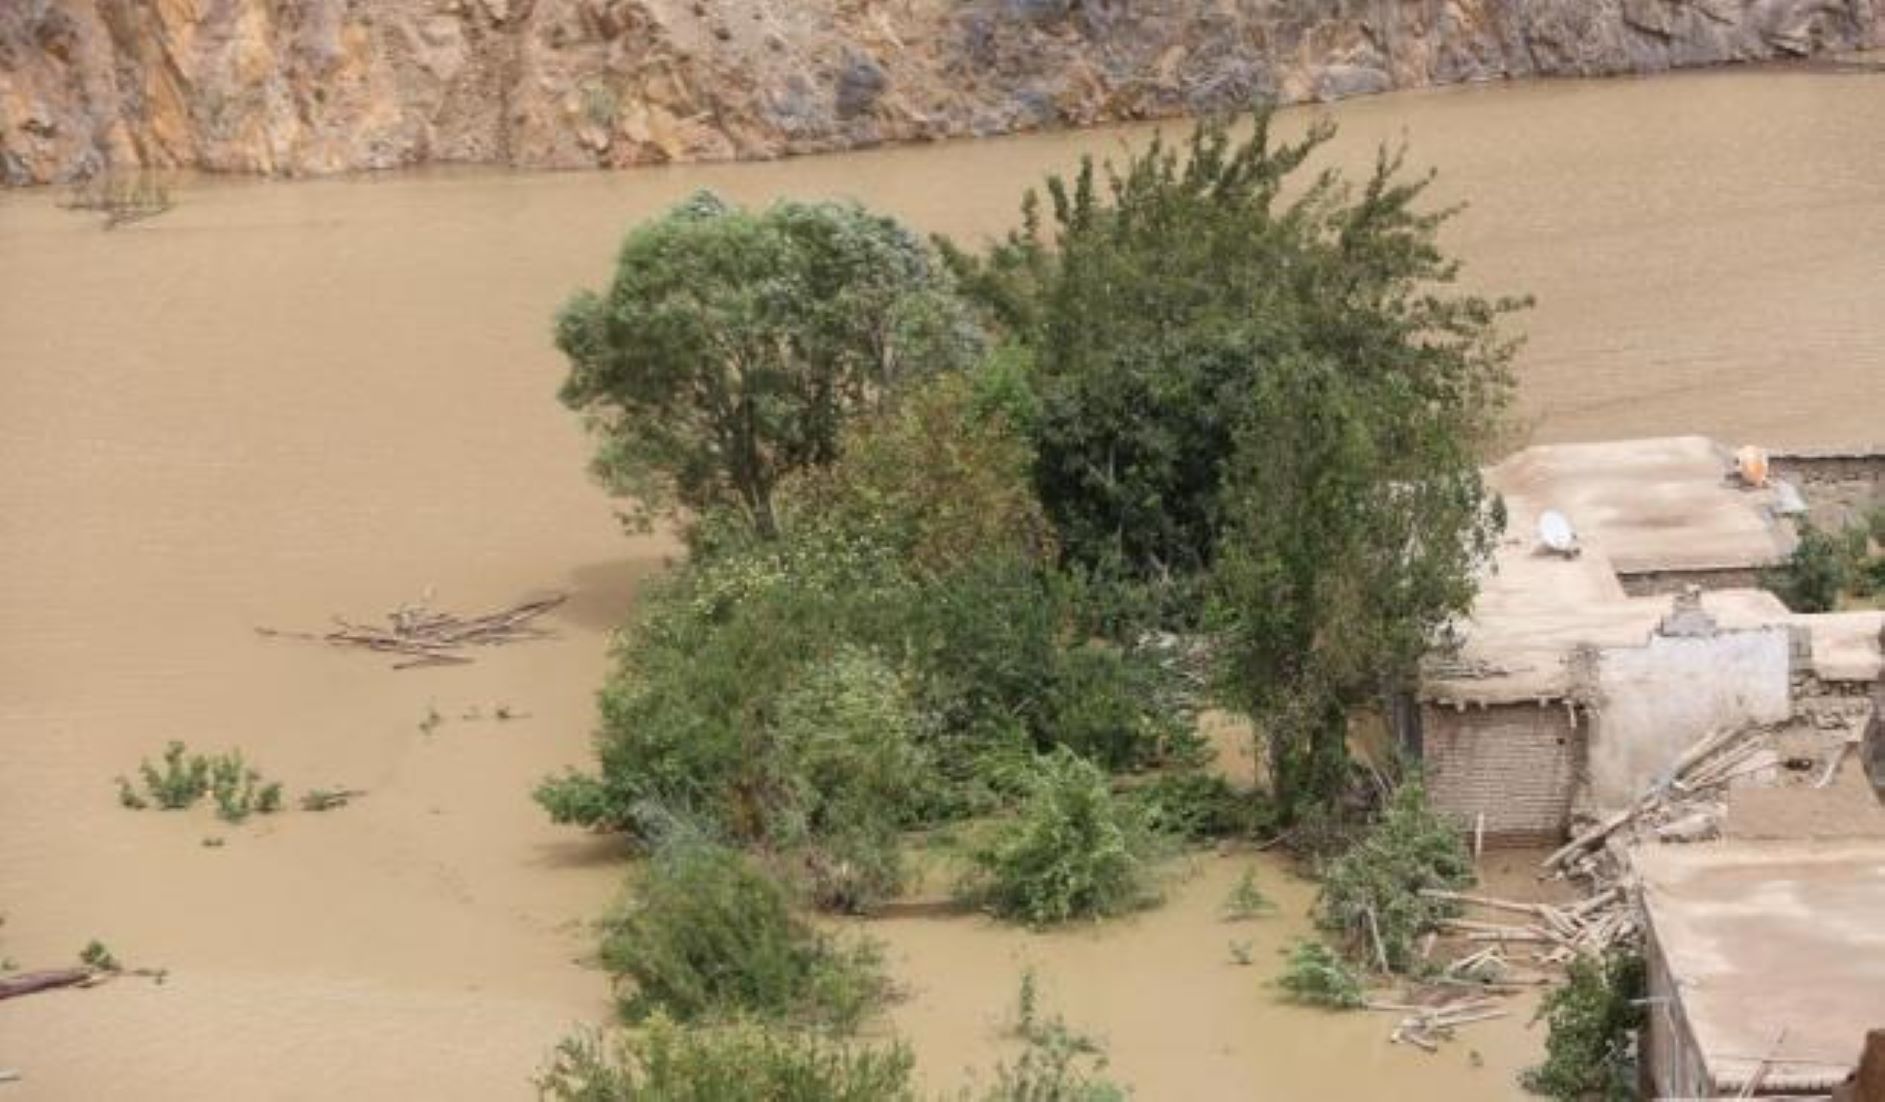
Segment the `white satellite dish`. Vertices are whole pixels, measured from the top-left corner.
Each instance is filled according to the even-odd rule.
[[[1556,510],[1546,510],[1538,517],[1537,532],[1540,543],[1550,551],[1568,557],[1576,556],[1579,552],[1577,537],[1569,519],[1562,513]]]

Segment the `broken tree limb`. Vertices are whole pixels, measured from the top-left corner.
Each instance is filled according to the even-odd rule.
[[[84,984],[95,976],[95,970],[88,968],[68,968],[64,969],[45,970],[0,977],[0,1001],[48,990]]]

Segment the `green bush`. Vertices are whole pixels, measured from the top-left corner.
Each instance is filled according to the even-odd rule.
[[[187,755],[187,747],[182,741],[170,741],[164,750],[161,770],[146,760],[140,764],[139,770],[150,798],[160,809],[179,810],[193,806],[208,790],[209,760],[201,755]],[[121,780],[121,802],[130,803],[122,797],[124,788]]]
[[[917,821],[923,809],[920,795],[931,770],[915,739],[918,721],[902,681],[886,665],[866,652],[848,649],[809,672],[780,699],[775,744],[781,793],[776,806],[767,808],[767,834],[774,844],[798,854],[809,874],[814,901],[824,908],[856,912],[898,893],[904,881],[899,830]]]
[[[1144,656],[1112,647],[1089,645],[1072,648],[1062,654],[1040,726],[1045,737],[1055,744],[1064,746],[1111,771],[1139,768],[1182,755],[1195,738],[1178,711],[1166,705],[1167,687],[1163,684],[1164,670]]]
[[[1421,896],[1421,889],[1460,889],[1473,884],[1472,863],[1458,829],[1435,814],[1426,803],[1422,786],[1410,780],[1395,791],[1379,821],[1345,854],[1329,863],[1321,873],[1322,889],[1316,907],[1316,922],[1325,930],[1340,936],[1352,953],[1371,962],[1384,953],[1389,971],[1405,971],[1416,962],[1416,939],[1442,919],[1458,912],[1455,905]]]
[[[1247,869],[1243,873],[1223,903],[1221,911],[1226,921],[1242,921],[1275,911],[1275,905],[1257,884],[1254,869]]]
[[[122,776],[117,778],[119,804],[131,810],[143,810],[153,803],[163,810],[181,810],[192,806],[207,795],[214,799],[219,817],[236,824],[252,814],[271,814],[281,809],[282,787],[278,782],[264,782],[261,773],[247,766],[239,750],[211,756],[190,754],[182,741],[169,742],[161,758],[161,768],[146,759],[138,768],[146,790],[143,796]]]
[[[1268,804],[1258,793],[1240,790],[1221,774],[1201,769],[1156,773],[1149,782],[1132,789],[1128,798],[1140,806],[1149,826],[1157,832],[1196,841],[1205,839],[1249,836],[1267,828],[1274,816]]]
[[[82,964],[95,971],[113,973],[122,971],[122,964],[109,949],[101,941],[94,939],[87,943],[79,953],[79,959]]]
[[[1103,771],[1063,748],[1037,760],[1026,777],[1027,795],[1016,817],[996,825],[991,835],[969,853],[973,867],[960,886],[962,897],[1002,917],[1041,926],[1077,919],[1109,916],[1157,901],[1152,868],[1156,840],[1131,802],[1115,799]]]
[[[684,1028],[658,1014],[639,1032],[608,1035],[586,1031],[562,1040],[534,1081],[540,1098],[557,1102],[917,1102],[911,1081],[915,1060],[900,1041],[884,1047],[847,1046],[813,1034],[785,1032],[749,1022],[718,1028]]]
[[[1285,966],[1275,983],[1291,1001],[1334,1009],[1357,1009],[1365,1004],[1365,992],[1357,975],[1336,950],[1318,941],[1298,941],[1289,951]]]
[[[874,946],[864,943],[844,948],[792,913],[788,890],[739,852],[700,839],[676,837],[658,847],[627,905],[605,921],[601,957],[604,966],[629,986],[619,1004],[624,1017],[633,1022],[659,1010],[681,1021],[749,1016],[849,1030],[888,993]]]
[[[279,782],[262,783],[261,773],[247,767],[239,750],[209,759],[209,792],[216,804],[218,816],[228,822],[239,823],[253,813],[270,814],[280,811],[282,788]]]
[[[1784,565],[1769,574],[1765,583],[1795,612],[1815,613],[1829,611],[1836,607],[1840,596],[1852,580],[1853,568],[1850,541],[1805,522],[1800,525],[1797,544]]]
[[[1549,1026],[1544,1063],[1525,1070],[1519,1078],[1526,1091],[1569,1102],[1598,1098],[1620,1102],[1637,1097],[1635,1032],[1645,1024],[1645,1010],[1634,1002],[1646,995],[1646,973],[1643,959],[1638,953],[1612,953],[1597,961],[1581,957],[1569,966],[1566,983],[1547,994],[1537,1013]]]

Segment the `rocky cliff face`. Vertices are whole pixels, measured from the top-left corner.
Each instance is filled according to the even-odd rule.
[[[152,166],[297,175],[448,161],[565,167],[775,156],[899,141],[1140,118],[1240,106],[1261,95],[1288,101],[1330,99],[1409,86],[1551,74],[1602,75],[1862,48],[1885,42],[1885,0],[0,0],[0,182],[48,182],[109,167]]]

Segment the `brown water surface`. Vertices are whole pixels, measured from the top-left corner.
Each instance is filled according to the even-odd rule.
[[[583,471],[586,443],[552,396],[560,371],[547,320],[569,290],[603,277],[623,228],[701,185],[742,200],[849,194],[969,240],[1007,227],[1022,186],[1145,129],[1047,135],[774,163],[576,175],[446,172],[298,183],[192,180],[168,216],[109,234],[43,192],[0,194],[0,905],[0,954],[30,967],[62,963],[95,936],[131,963],[171,967],[166,986],[127,982],[0,1003],[0,1066],[23,1071],[9,1098],[519,1098],[540,1052],[570,1024],[606,1013],[602,978],[574,963],[620,875],[617,846],[549,825],[527,797],[537,775],[583,760],[605,637],[671,544],[623,537]],[[1779,443],[1877,440],[1885,394],[1885,77],[1745,71],[1598,83],[1555,83],[1394,96],[1340,105],[1339,161],[1359,167],[1379,141],[1409,136],[1417,162],[1443,167],[1439,198],[1474,202],[1450,233],[1476,285],[1538,294],[1520,379],[1541,440],[1695,431]],[[882,923],[914,999],[896,1012],[936,1083],[1001,1051],[988,1023],[1008,1004],[1021,961],[1035,960],[1070,1019],[1113,1040],[1117,1065],[1147,1098],[1504,1098],[1536,1038],[1507,1023],[1436,1057],[1384,1045],[1382,1022],[1280,1010],[1260,987],[1287,919],[1259,934],[1258,967],[1231,968],[1212,916],[1223,872],[1206,871],[1168,907],[1113,928],[1037,937],[959,919]],[[370,619],[432,588],[441,606],[476,611],[544,589],[570,590],[555,640],[494,651],[466,668],[395,672],[370,656],[256,637],[253,626],[319,627],[334,613]],[[354,807],[224,828],[208,816],[120,810],[109,782],[172,739],[243,751],[293,790],[338,783],[370,790]],[[509,723],[458,718],[501,702],[525,715]]]

